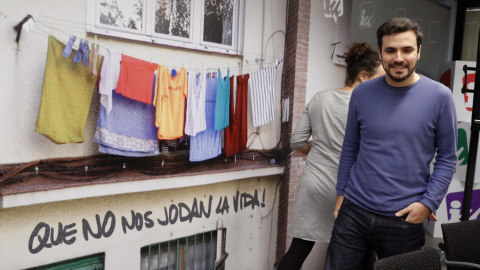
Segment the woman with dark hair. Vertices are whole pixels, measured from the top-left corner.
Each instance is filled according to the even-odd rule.
[[[336,185],[337,173],[347,119],[348,107],[351,95],[356,85],[384,74],[378,54],[368,43],[355,43],[348,47],[348,52],[344,55],[347,66],[346,73],[346,85],[338,89],[331,89],[317,92],[307,105],[291,137],[291,147],[307,156],[297,196],[289,233],[293,238],[290,248],[283,258],[277,269],[282,270],[286,269],[291,270],[300,268],[316,242],[322,245],[321,249],[326,251],[336,215],[338,209],[335,209],[336,199]]]

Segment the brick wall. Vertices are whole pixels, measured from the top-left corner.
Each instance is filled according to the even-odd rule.
[[[288,3],[288,21],[286,29],[285,50],[285,74],[283,78],[283,83],[284,87],[283,92],[285,97],[289,97],[290,101],[290,122],[282,124],[282,144],[286,161],[286,169],[280,189],[279,209],[277,233],[277,242],[276,261],[279,262],[290,245],[291,241],[291,237],[287,235],[292,214],[298,191],[299,183],[303,168],[305,157],[297,152],[291,155],[290,142],[290,134],[295,127],[301,116],[305,107],[307,78],[310,18],[311,0],[290,0]]]

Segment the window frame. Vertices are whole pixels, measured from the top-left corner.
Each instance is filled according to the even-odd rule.
[[[232,37],[232,45],[227,45],[211,42],[203,41],[204,25],[203,26],[205,0],[199,1],[191,0],[190,39],[165,34],[155,33],[155,0],[143,0],[143,16],[144,26],[142,31],[138,31],[103,25],[98,22],[99,12],[97,9],[97,4],[99,0],[87,0],[87,6],[86,27],[87,33],[94,35],[108,36],[112,37],[147,43],[158,45],[210,52],[234,55],[243,55],[243,50],[242,46],[243,42],[245,14],[245,1],[237,0],[232,0],[234,5],[233,14]]]
[[[95,254],[82,257],[79,257],[63,261],[53,263],[44,265],[26,269],[28,270],[51,270],[74,269],[85,269],[85,267],[92,267],[91,269],[105,269],[105,253],[98,253],[100,254]],[[95,268],[99,266],[102,268]]]
[[[155,32],[155,11],[156,13],[155,5],[156,0],[148,1],[149,4],[147,9],[151,11],[147,15],[149,19],[146,24],[147,30],[146,34],[150,36],[156,40],[158,39],[172,42],[189,43],[194,43],[194,30],[192,17],[195,18],[195,7],[194,7],[196,0],[190,0],[190,12],[191,14],[189,32],[189,38],[180,37],[166,34],[158,33]]]
[[[464,28],[466,17],[466,9],[474,7],[479,7],[480,3],[475,0],[469,0],[465,1],[457,1],[457,9],[455,29],[454,42],[453,53],[452,60],[454,61],[458,60],[462,60],[462,55],[464,34]]]
[[[238,0],[232,0],[234,1],[233,8],[233,13],[232,34],[232,45],[229,45],[219,44],[203,40],[204,32],[205,31],[203,22],[199,24],[201,28],[201,31],[200,44],[207,47],[214,47],[223,48],[227,50],[231,50],[235,43],[236,44],[237,44],[236,40],[238,35],[233,34],[238,33],[239,11],[239,4]],[[205,16],[205,1],[207,0],[201,0],[202,4],[201,8],[202,14],[201,19],[203,20]],[[240,1],[243,2],[245,1]]]
[[[226,256],[224,256],[217,262],[217,253],[229,255],[225,252],[226,246],[226,241],[227,229],[224,227],[202,232],[191,235],[168,240],[151,244],[141,247],[140,252],[140,269],[144,270],[148,270],[174,266],[178,269],[187,269],[189,265],[197,266],[197,258],[200,257],[200,263],[202,270],[204,263],[211,267],[213,266],[216,270],[218,265],[224,266]],[[200,253],[196,254],[196,249],[200,244],[202,248]],[[202,236],[204,240],[200,243],[195,240]],[[204,243],[207,243],[208,252],[204,252]],[[205,235],[210,235],[209,242],[205,241]],[[193,246],[193,259],[191,256],[192,249],[189,249],[189,246]],[[162,248],[167,247],[167,252],[161,252]],[[160,266],[161,262],[168,264]],[[218,241],[222,242],[220,246],[218,246]],[[156,266],[151,262],[157,262]],[[190,245],[193,241],[194,245]]]
[[[142,29],[140,30],[136,30],[128,28],[121,28],[119,27],[102,24],[101,28],[107,30],[105,31],[119,32],[123,32],[133,34],[140,34],[143,32],[145,32],[146,22],[145,16],[142,16]],[[96,5],[95,6],[95,11],[94,9],[95,16],[95,20],[94,25],[101,24],[99,20],[100,14],[100,9],[96,9]],[[146,5],[146,1],[148,0],[139,0],[143,2],[142,14],[145,14],[147,8]],[[96,3],[96,0],[94,0],[95,2]]]

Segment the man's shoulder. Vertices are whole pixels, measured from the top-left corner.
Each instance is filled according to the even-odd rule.
[[[383,76],[372,79],[361,83],[357,85],[353,93],[357,95],[362,94],[367,94],[373,90],[381,88],[386,86],[386,84],[384,82],[384,76]]]
[[[422,87],[427,87],[431,89],[433,91],[435,91],[439,93],[448,94],[452,94],[452,90],[443,84],[430,78],[423,75],[422,74],[420,80],[422,80]]]

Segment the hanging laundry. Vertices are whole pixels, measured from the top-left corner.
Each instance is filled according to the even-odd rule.
[[[72,53],[72,49],[75,41],[76,40],[76,36],[74,35],[72,36],[71,36],[69,40],[65,46],[62,52],[62,55],[67,58],[69,58],[71,53]]]
[[[83,133],[87,118],[97,78],[89,76],[86,67],[77,64],[72,61],[71,57],[65,58],[62,54],[65,44],[50,35],[48,42],[48,49],[40,107],[35,130],[39,133],[45,136],[54,142],[59,144],[70,143],[80,143],[85,141]],[[103,61],[98,60],[97,70]]]
[[[215,106],[217,86],[218,80],[215,78],[210,78],[206,77],[206,84],[205,110],[206,118],[206,130],[198,133],[196,136],[190,136],[190,147],[189,160],[193,162],[202,161],[216,157],[221,154],[221,131],[216,131],[214,127],[215,119]]]
[[[91,52],[89,56],[89,60],[88,69],[87,67],[88,73],[92,76],[97,76],[97,72],[96,68],[93,68],[97,66],[98,53],[99,49],[98,45],[94,44],[92,44],[91,47]]]
[[[152,84],[155,70],[157,69],[158,65],[139,59],[131,57],[126,55],[122,55],[120,74],[115,92],[131,99],[151,104],[152,100]]]
[[[282,114],[282,122],[289,122],[290,103],[289,98],[290,97],[287,97],[283,99]]]
[[[249,91],[252,107],[253,125],[257,127],[267,123],[273,120],[275,115],[275,87],[276,65],[273,65],[250,73],[250,79],[248,82]]]
[[[216,97],[215,110],[215,130],[222,130],[226,128],[229,124],[229,107],[230,91],[229,74],[230,70],[228,70],[226,78],[222,78],[220,69],[218,69],[218,80]]]
[[[189,135],[184,135],[181,137],[176,139],[168,140],[159,140],[160,150],[160,152],[165,153],[180,150],[187,150],[189,146],[188,143],[189,139]],[[185,100],[185,111],[184,116],[188,115],[186,114],[187,106],[186,107],[187,100]],[[183,128],[185,129],[185,123]]]
[[[100,100],[101,104],[104,106],[107,113],[111,112],[112,106],[112,95],[117,85],[120,72],[120,64],[122,56],[121,54],[111,50],[105,49],[102,67],[100,72],[99,91],[101,95]]]
[[[155,117],[155,108],[153,105],[130,99],[116,93],[112,93],[112,109],[108,114],[105,106],[101,105],[95,136],[95,142],[99,143],[99,151],[106,154],[111,154],[125,156],[139,157],[157,155],[159,154],[159,145],[156,137],[157,133],[157,129],[154,123]],[[154,91],[153,82],[150,91]]]
[[[73,58],[73,62],[76,63],[82,61],[84,66],[87,67],[89,62],[89,48],[88,41],[85,39],[82,43],[82,40],[79,45],[79,49],[76,52]]]
[[[189,135],[194,136],[199,132],[206,130],[205,105],[206,81],[206,72],[204,69],[199,72],[191,69],[188,73],[188,87],[187,110],[185,128],[185,134]]]
[[[184,67],[177,71],[177,76],[173,77],[168,68],[161,66],[159,69],[160,78],[158,82],[157,91],[154,100],[154,104],[156,107],[156,125],[158,128],[158,139],[163,140],[170,140],[179,138],[184,135],[185,100],[188,94],[187,73]]]
[[[248,132],[247,119],[248,86],[249,74],[241,76],[237,76],[237,85],[236,102],[235,107],[233,98],[234,96],[234,80],[233,75],[230,80],[230,121],[229,126],[225,129],[224,144],[224,148],[226,157],[232,156],[246,149]]]

